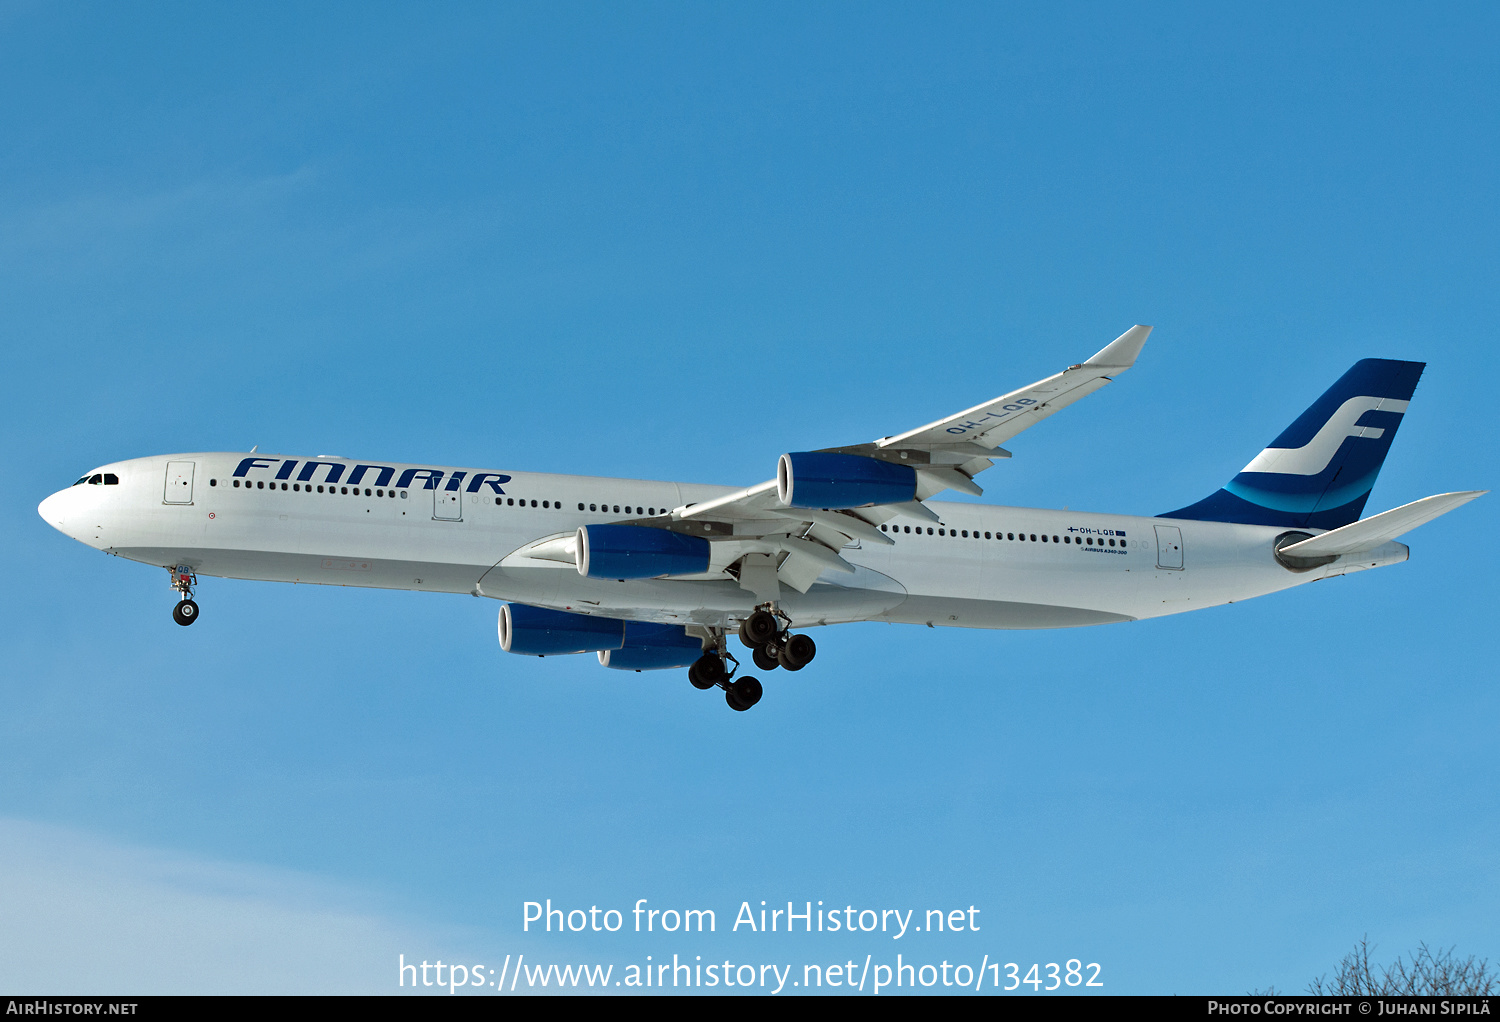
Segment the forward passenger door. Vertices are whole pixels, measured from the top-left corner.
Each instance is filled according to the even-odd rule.
[[[170,504],[191,504],[193,500],[193,484],[195,463],[190,461],[175,461],[167,463],[163,502]]]

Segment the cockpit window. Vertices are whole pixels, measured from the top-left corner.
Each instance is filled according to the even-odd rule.
[[[102,474],[97,473],[91,476],[90,476],[88,481],[90,485],[99,485],[104,482]]]
[[[88,476],[82,477],[73,484],[71,485],[75,486],[83,484],[88,482]]]
[[[103,476],[103,481],[104,485],[118,485],[119,479],[117,475],[110,473],[105,473]]]

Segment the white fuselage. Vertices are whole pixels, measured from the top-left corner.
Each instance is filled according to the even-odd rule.
[[[204,576],[469,594],[613,618],[717,626],[745,616],[760,600],[728,575],[623,581],[583,577],[568,560],[530,556],[522,549],[582,526],[650,518],[730,492],[729,487],[607,478],[223,453],[200,453],[133,459],[94,470],[119,479],[114,485],[80,483],[46,498],[38,512],[57,529],[104,552],[163,567],[186,566]],[[1047,628],[1137,620],[1238,601],[1326,577],[1406,560],[1407,548],[1399,542],[1302,572],[1288,570],[1272,552],[1286,528],[929,501],[940,522],[896,516],[883,527],[895,544],[852,543],[839,552],[856,572],[827,571],[803,594],[783,584],[778,604],[798,627],[866,620],[981,628]],[[244,468],[248,456],[266,463]]]

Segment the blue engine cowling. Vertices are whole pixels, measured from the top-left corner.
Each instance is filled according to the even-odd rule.
[[[603,666],[614,669],[637,671],[688,667],[703,655],[702,640],[687,635],[683,626],[635,622],[626,623],[624,646],[620,648],[598,652],[598,659]]]
[[[501,648],[506,652],[535,656],[558,655],[621,649],[625,643],[625,620],[596,617],[517,604],[506,604],[501,608],[498,627]]]
[[[585,526],[578,528],[575,562],[579,574],[589,578],[612,579],[643,579],[666,575],[700,574],[707,571],[710,557],[710,543],[706,539],[646,526],[605,524]]]
[[[784,453],[778,461],[777,478],[778,496],[785,506],[814,509],[843,509],[911,501],[915,498],[917,472],[910,466],[891,463],[858,455],[822,452]]]

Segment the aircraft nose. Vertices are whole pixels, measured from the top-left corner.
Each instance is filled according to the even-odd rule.
[[[49,496],[38,505],[38,513],[48,524],[67,534],[67,522],[66,507],[68,491],[62,490]]]

